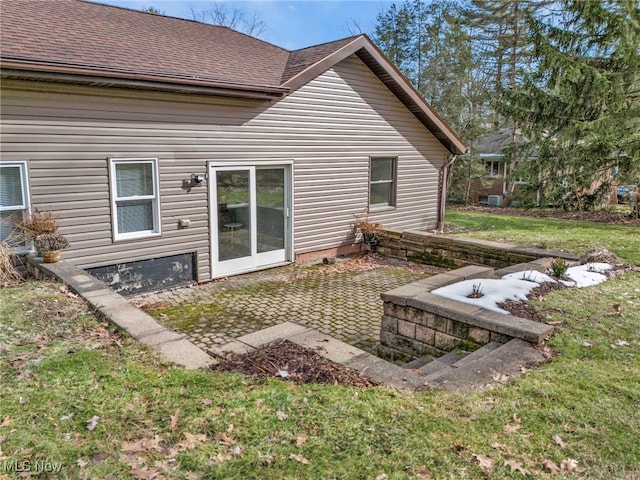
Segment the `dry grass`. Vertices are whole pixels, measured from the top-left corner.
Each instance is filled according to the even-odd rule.
[[[35,209],[31,214],[21,215],[11,219],[16,227],[15,235],[18,241],[30,241],[43,234],[53,234],[57,232],[58,228],[58,219],[55,214],[49,211],[42,211]]]
[[[0,242],[0,286],[3,287],[9,285],[15,284],[23,280],[22,275],[16,270],[11,258],[10,247],[4,242]]]

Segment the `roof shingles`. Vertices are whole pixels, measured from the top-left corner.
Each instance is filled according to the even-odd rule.
[[[453,131],[419,95],[364,34],[290,52],[284,49],[225,27],[80,0],[1,0],[0,41],[3,76],[7,70],[29,76],[31,72],[59,75],[60,81],[78,81],[95,77],[108,78],[111,83],[123,80],[131,88],[175,88],[184,91],[209,93],[212,87],[217,93],[267,99],[285,95],[349,55],[356,54],[381,80],[452,153],[464,153],[466,147]]]
[[[2,57],[86,67],[187,78],[191,77],[234,84],[278,86],[290,53],[283,49],[224,27],[76,0],[4,0],[0,27],[2,38]]]

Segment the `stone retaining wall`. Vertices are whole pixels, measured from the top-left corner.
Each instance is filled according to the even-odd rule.
[[[496,272],[491,268],[475,266],[469,266],[443,274],[437,275],[384,293],[380,296],[384,302],[384,314],[381,321],[379,352],[383,357],[400,360],[414,359],[427,355],[438,357],[461,346],[468,347],[470,343],[480,346],[492,342],[505,343],[514,338],[519,338],[535,344],[540,343],[553,332],[553,326],[491,311],[475,306],[432,294],[432,290],[467,279],[486,278],[494,278]],[[501,276],[506,273],[533,269],[542,271],[549,258],[510,267],[497,273]]]
[[[577,260],[577,256],[566,252],[558,251],[550,251],[538,248],[527,248],[514,245],[467,238],[462,238],[420,231],[408,230],[404,231],[384,229],[378,232],[379,245],[377,250],[380,254],[404,260],[450,268],[455,268],[468,265],[484,265],[499,268],[503,268],[511,265],[529,262],[546,257],[560,257],[570,261]]]

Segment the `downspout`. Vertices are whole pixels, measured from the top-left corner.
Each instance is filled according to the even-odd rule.
[[[447,180],[449,167],[454,163],[458,156],[454,154],[445,162],[443,164],[439,172],[439,186],[438,184],[439,193],[437,217],[437,222],[436,233],[443,233],[445,212],[447,193]]]

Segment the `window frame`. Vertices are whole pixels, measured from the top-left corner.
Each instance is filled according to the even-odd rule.
[[[110,186],[112,230],[113,241],[120,241],[142,239],[161,235],[160,193],[159,184],[159,163],[157,158],[153,157],[146,157],[142,158],[109,158],[109,182]],[[122,197],[118,197],[117,186],[117,173],[116,166],[122,164],[152,164],[153,188],[153,195],[141,195]],[[153,229],[121,233],[118,229],[118,206],[120,202],[135,201],[141,200],[152,200]]]
[[[0,161],[0,168],[13,167],[19,167],[22,191],[22,201],[21,208],[16,208],[17,206],[8,207],[0,205],[0,211],[15,212],[22,211],[23,215],[31,213],[31,207],[29,183],[27,165],[27,161]],[[33,245],[28,241],[24,246],[13,248],[12,251],[19,253],[29,253],[33,251]]]
[[[493,178],[496,178],[501,176],[501,166],[500,166],[502,162],[498,160],[484,160],[485,164],[485,176]],[[497,165],[497,173],[493,174],[493,167]]]
[[[370,157],[369,162],[368,194],[368,205],[369,211],[376,211],[388,209],[395,209],[397,206],[397,180],[398,158],[397,156],[378,156],[376,157]],[[373,161],[391,161],[391,179],[387,180],[382,180],[372,181],[371,176],[373,169]],[[389,202],[372,204],[371,201],[371,189],[372,185],[379,185],[382,184],[389,184],[390,186]]]

